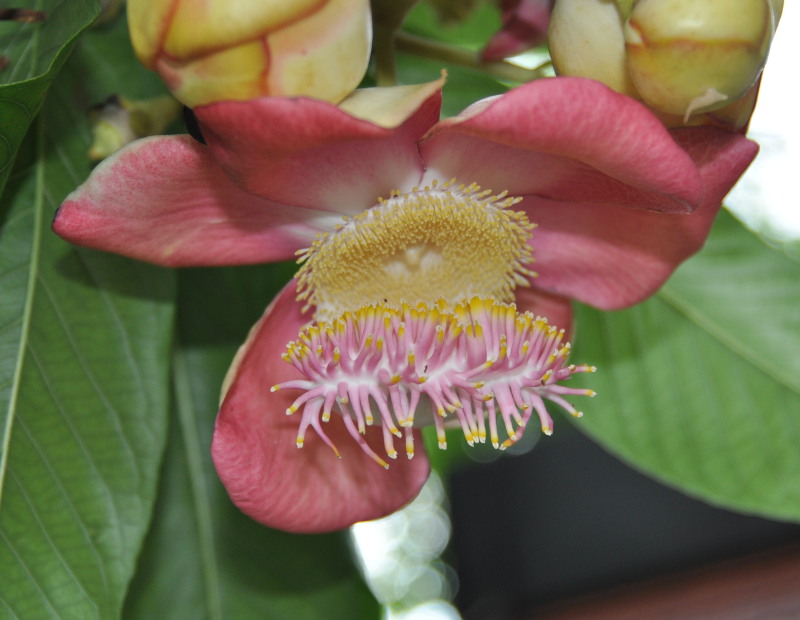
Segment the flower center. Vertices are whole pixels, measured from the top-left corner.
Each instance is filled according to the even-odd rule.
[[[594,367],[566,365],[570,344],[562,342],[564,333],[530,312],[518,313],[514,305],[477,297],[449,308],[443,299],[432,306],[403,304],[400,309],[379,303],[345,313],[333,322],[312,323],[301,331],[297,341],[290,342],[283,357],[306,377],[272,386],[272,390],[297,389],[304,391],[286,411],[289,416],[303,409],[296,445],[302,448],[309,425],[338,456],[339,452],[325,433],[322,424],[329,421],[334,405],[342,415],[351,437],[383,468],[389,465],[369,447],[362,435],[374,421],[373,404],[383,430],[386,456],[396,459],[393,436],[404,437],[398,427],[404,428],[407,457],[412,459],[414,451],[412,428],[420,400],[430,401],[440,448],[446,448],[445,421],[449,417],[459,422],[468,443],[486,442],[487,432],[493,447],[503,449],[517,442],[534,410],[546,435],[552,433],[552,421],[542,399],[553,401],[577,417],[582,414],[563,398],[565,394],[593,396],[593,390],[565,387],[559,383],[576,373],[595,371]],[[508,437],[501,443],[498,432],[498,416]]]
[[[271,390],[296,389],[303,391],[286,412],[290,415],[302,410],[296,446],[303,447],[309,426],[339,455],[323,428],[333,411],[339,412],[350,435],[377,464],[389,466],[364,440],[365,427],[377,422],[382,428],[386,456],[395,459],[394,437],[404,437],[408,458],[414,455],[412,427],[432,417],[441,449],[446,447],[445,424],[449,419],[460,425],[469,445],[489,439],[495,448],[506,448],[517,441],[534,411],[546,435],[552,433],[552,422],[542,399],[557,403],[575,416],[582,415],[562,397],[569,394],[594,395],[593,391],[559,385],[574,373],[594,371],[594,367],[566,365],[570,344],[562,344],[564,332],[529,313],[519,314],[512,302],[516,285],[526,285],[534,273],[525,266],[533,261],[530,239],[533,226],[524,213],[508,209],[522,200],[450,180],[402,194],[396,191],[372,208],[345,222],[331,232],[319,235],[310,248],[299,251],[298,298],[315,307],[315,322],[305,327],[283,355],[304,377],[273,386]],[[497,420],[501,421],[507,438],[500,440]]]
[[[522,199],[492,194],[476,185],[458,185],[452,180],[442,184],[435,181],[430,186],[403,194],[394,191],[388,199],[379,199],[378,205],[344,222],[333,232],[321,234],[309,248],[298,252],[302,266],[298,272],[298,297],[316,308],[315,319],[330,321],[342,313],[381,301],[398,309],[402,303],[432,303],[441,298],[453,301],[468,299],[475,295],[492,297],[500,301],[511,302],[516,285],[525,285],[534,274],[525,267],[533,261],[529,241],[533,227],[524,213],[507,209]]]

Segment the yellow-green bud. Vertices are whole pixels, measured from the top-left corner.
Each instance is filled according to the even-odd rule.
[[[769,0],[638,0],[624,28],[629,72],[638,92],[647,104],[663,112],[687,116],[721,108],[740,98],[752,87],[763,68],[774,31],[773,11]]]
[[[90,117],[93,140],[88,151],[89,158],[94,161],[101,160],[136,139],[147,136],[161,134],[172,121],[178,117],[182,106],[176,99],[168,95],[163,95],[155,98],[144,100],[134,100],[119,96],[113,96],[90,111]]]
[[[738,129],[745,126],[755,100],[755,86],[765,63],[773,35],[783,7],[783,0],[557,0],[547,36],[556,74],[586,77],[598,80],[618,91],[641,100],[649,106],[668,124],[708,122],[702,119],[689,121],[690,115],[714,112],[714,121]]]
[[[190,107],[222,100],[255,98],[262,96],[309,96],[337,103],[358,86],[366,69],[371,45],[371,26],[368,0],[172,0],[128,0],[128,15],[132,42],[137,55],[145,66],[157,71],[176,97]]]
[[[548,32],[548,43],[553,64],[557,74],[573,76],[587,77],[603,82],[612,89],[631,95],[636,93],[627,71],[623,21],[617,4],[611,0],[557,0],[551,16]]]

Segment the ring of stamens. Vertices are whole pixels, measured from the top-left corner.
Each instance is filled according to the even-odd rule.
[[[393,191],[388,199],[379,199],[378,205],[346,220],[334,231],[320,234],[310,248],[299,251],[298,299],[307,301],[306,309],[315,305],[315,320],[331,320],[343,312],[381,301],[398,308],[402,302],[434,302],[441,297],[450,300],[467,299],[475,295],[488,296],[504,302],[512,302],[514,288],[519,285],[525,286],[535,274],[525,266],[533,261],[529,242],[533,227],[524,213],[507,209],[522,199],[507,196],[505,192],[496,195],[475,185],[458,185],[452,180],[441,184],[434,182],[429,186],[403,194]]]
[[[313,323],[302,329],[297,340],[289,343],[283,357],[305,377],[273,386],[271,390],[298,389],[303,392],[285,412],[290,415],[303,409],[297,437],[298,448],[304,446],[306,430],[311,426],[329,447],[340,454],[322,428],[335,409],[340,413],[351,436],[374,461],[388,469],[388,463],[374,452],[363,438],[366,428],[377,420],[382,426],[386,456],[396,459],[393,436],[402,437],[404,428],[407,458],[414,454],[412,429],[420,402],[429,402],[441,449],[446,447],[445,420],[458,420],[468,444],[484,443],[488,435],[493,447],[503,449],[518,441],[533,411],[537,414],[544,434],[552,433],[552,420],[545,407],[544,399],[555,402],[576,417],[583,415],[564,399],[565,395],[595,396],[592,390],[565,387],[560,383],[576,373],[595,371],[595,367],[567,365],[570,345],[563,342],[564,332],[528,312],[518,313],[514,305],[477,297],[449,308],[443,299],[431,306],[402,304],[399,310],[388,304],[367,305],[353,312],[345,312],[334,321]],[[498,432],[498,418],[502,422],[507,438],[501,442]]]

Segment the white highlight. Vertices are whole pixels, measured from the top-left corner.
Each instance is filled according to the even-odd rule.
[[[750,126],[749,136],[761,144],[761,151],[752,165],[726,199],[725,204],[749,226],[759,233],[780,242],[800,240],[800,202],[797,197],[796,186],[800,153],[800,115],[796,114],[800,90],[797,79],[797,59],[800,55],[800,7],[797,2],[786,2],[763,76],[758,101]]]

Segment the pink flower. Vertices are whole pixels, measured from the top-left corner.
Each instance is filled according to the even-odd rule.
[[[305,363],[327,372],[308,356],[315,351],[326,364],[338,355],[332,341],[367,357],[386,353],[345,321],[375,321],[366,306],[398,305],[411,286],[434,313],[433,295],[455,302],[474,296],[510,301],[563,327],[571,324],[570,298],[608,310],[630,306],[655,292],[680,262],[701,248],[722,199],[755,155],[757,147],[742,136],[710,127],[667,130],[644,107],[590,79],[557,78],[535,82],[471,106],[457,117],[440,121],[438,88],[400,122],[377,124],[351,116],[332,104],[309,99],[270,98],[213,104],[195,109],[208,147],[180,135],[136,141],[99,166],[86,183],[68,197],[54,220],[54,230],[69,241],[169,266],[242,264],[286,260],[299,253],[306,263],[252,330],[229,371],[212,447],[216,467],[234,502],[250,516],[270,526],[292,531],[321,532],[389,514],[415,497],[429,472],[425,455],[394,461],[388,470],[374,465],[376,452],[390,453],[380,427],[365,427],[367,449],[350,438],[357,417],[335,416],[321,428],[336,389],[321,390],[299,420],[285,414],[304,405],[297,387],[314,373],[297,371]],[[577,392],[547,385],[585,367],[566,367],[560,350],[536,377],[543,397],[558,402],[559,394]],[[500,337],[487,361],[520,355]],[[434,319],[422,318],[414,339],[429,341]],[[390,404],[401,427],[408,408],[400,396]],[[447,217],[417,226],[432,204]],[[429,398],[452,405],[459,395],[446,390]],[[312,317],[298,301],[298,287],[302,301],[315,308],[313,332],[303,330]],[[300,345],[285,354],[291,365],[279,358],[296,334]],[[546,414],[535,399],[524,405],[535,408],[546,428]],[[398,336],[399,368],[409,351]],[[492,196],[472,183],[511,195]],[[501,411],[509,397],[493,394]],[[325,444],[335,445],[342,459],[335,459]],[[391,311],[385,320],[398,320],[404,311]],[[538,276],[526,268],[533,255]],[[420,439],[408,428],[406,442]],[[536,338],[557,338],[543,329]],[[484,379],[463,388],[478,390]],[[304,437],[307,425],[318,432]],[[490,274],[474,291],[470,286]]]
[[[497,61],[523,52],[545,42],[554,0],[501,0],[503,26],[489,41],[481,52],[481,60],[485,62]]]

